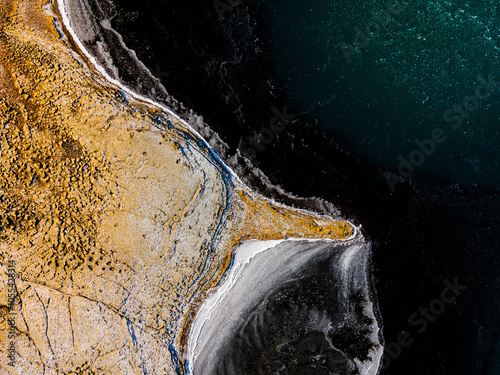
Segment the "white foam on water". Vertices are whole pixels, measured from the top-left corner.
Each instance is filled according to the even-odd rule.
[[[373,344],[372,348],[370,350],[369,359],[364,361],[354,360],[362,375],[377,375],[384,349],[379,339],[380,327],[374,313],[373,305],[373,301],[366,301],[363,308],[365,315],[372,319],[373,323],[370,327],[370,339]],[[366,279],[367,273],[363,274],[363,279],[359,281],[359,275],[355,275],[350,271],[354,269],[354,265],[357,260],[358,265],[364,262],[364,267],[368,267],[366,254],[364,255],[360,252],[366,250],[359,246],[353,246],[344,253],[342,255],[339,262],[343,283],[342,288],[344,296],[347,297],[349,286],[349,281],[355,279],[356,284],[363,284],[363,288],[369,288],[369,281]],[[357,259],[357,256],[362,257],[361,259]]]

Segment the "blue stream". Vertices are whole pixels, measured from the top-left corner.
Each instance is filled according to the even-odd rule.
[[[198,152],[211,164],[220,172],[225,188],[225,205],[219,209],[217,214],[219,221],[210,242],[210,251],[206,254],[207,258],[199,271],[199,275],[188,288],[188,290],[192,288],[200,278],[207,266],[208,256],[213,253],[216,240],[222,229],[230,203],[231,190],[234,186],[232,179],[231,171],[226,166],[210,146],[204,140],[197,140],[197,144],[198,148],[193,149],[190,141],[195,140],[191,134],[175,127],[170,120],[168,120],[161,116],[155,117],[155,122],[159,125],[166,123],[167,130],[173,130],[186,141],[185,146],[179,146],[180,150],[187,161],[191,160],[187,154],[185,148],[193,155],[194,151]],[[189,373],[187,361],[184,370],[182,370],[179,362],[179,358],[173,342],[169,343],[169,350],[178,374]],[[192,294],[187,304],[192,302],[193,298],[197,295],[199,288],[197,288]],[[233,256],[228,270],[233,264],[234,258]],[[194,159],[198,165],[200,164]],[[205,171],[203,176],[206,176]]]

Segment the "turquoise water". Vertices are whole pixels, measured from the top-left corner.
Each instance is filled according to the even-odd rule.
[[[500,128],[500,7],[496,1],[414,1],[410,4],[401,2],[399,8],[393,7],[389,17],[378,21],[387,24],[378,30],[374,22],[368,31],[376,34],[356,48],[354,42],[356,31],[361,30],[375,17],[370,13],[388,9],[389,2],[365,1],[297,0],[293,2],[282,0],[267,0],[259,4],[268,19],[268,33],[274,58],[274,67],[284,94],[289,97],[289,104],[311,122],[332,136],[343,147],[365,162],[375,164],[396,174],[402,158],[413,164],[414,173],[428,173],[458,181],[478,182],[500,184],[499,152]],[[479,91],[480,101],[475,90],[484,78],[488,83],[490,75],[493,82],[490,93],[485,88]],[[436,128],[440,143],[428,142]],[[465,97],[470,97],[466,103],[467,109],[453,105],[463,105]],[[426,147],[420,148],[415,140],[423,142]],[[447,113],[447,122],[443,117]]]

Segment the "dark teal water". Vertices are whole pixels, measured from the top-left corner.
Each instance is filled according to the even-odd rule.
[[[370,39],[368,45],[354,52],[355,26],[364,31],[366,24],[374,19],[371,13],[387,9],[389,2],[367,1],[296,0],[292,2],[283,0],[267,0],[259,4],[268,16],[268,31],[274,58],[274,66],[284,94],[289,97],[290,105],[332,136],[349,151],[365,162],[376,164],[394,173],[401,162],[400,156],[414,164],[415,173],[428,173],[459,181],[491,183],[496,185],[500,183],[499,153],[500,129],[500,87],[492,85],[492,92],[480,91],[477,109],[473,99],[462,114],[450,113],[446,122],[442,116],[456,104],[463,105],[464,98],[477,96],[475,90],[482,78],[500,82],[500,7],[497,1],[414,1],[410,4],[399,2],[399,12],[392,13],[386,26]],[[442,141],[434,147],[426,141],[427,148],[422,152],[415,142],[431,139],[434,129],[442,129]],[[342,42],[351,45],[354,50],[345,49],[347,55],[342,52]],[[372,31],[377,32],[376,25],[372,24]],[[452,120],[450,116],[460,116]]]

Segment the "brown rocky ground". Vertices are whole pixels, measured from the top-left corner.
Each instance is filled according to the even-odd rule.
[[[233,179],[228,183],[226,170],[179,120],[170,116],[173,129],[158,125],[158,118],[168,115],[149,105],[120,94],[119,90],[104,80],[66,36],[62,40],[53,24],[52,15],[57,15],[51,4],[38,0],[0,0],[0,306],[0,374],[143,374],[174,374],[175,357],[169,349],[171,343],[178,351],[181,364],[190,322],[198,306],[222,277],[238,244],[246,239],[275,239],[294,237],[340,239],[354,233],[351,224],[314,216],[276,205],[255,194]],[[9,306],[8,261],[15,261],[16,288],[14,305]],[[15,367],[10,366],[6,356],[12,341],[15,348]],[[16,337],[11,339],[8,318],[14,318]]]

